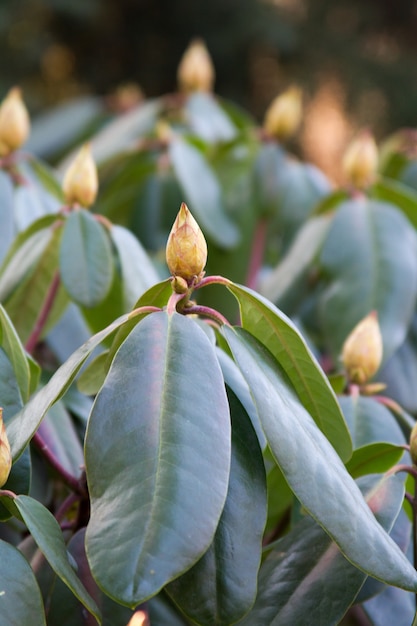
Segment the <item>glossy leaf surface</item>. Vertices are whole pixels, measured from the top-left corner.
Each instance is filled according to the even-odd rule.
[[[298,399],[286,375],[268,350],[248,333],[239,329],[224,328],[224,332],[236,360],[250,387],[272,453],[280,467],[289,485],[303,506],[319,523],[334,540],[348,559],[360,569],[380,580],[410,590],[417,590],[417,573],[397,546],[375,521],[357,486],[346,470],[339,457]]]
[[[170,142],[170,156],[174,169],[184,193],[190,210],[205,234],[211,238],[218,246],[228,249],[237,245],[239,238],[238,229],[228,216],[224,210],[220,185],[210,166],[198,149],[179,138]]]
[[[230,415],[223,379],[212,344],[195,322],[175,313],[158,312],[150,315],[135,327],[117,352],[104,385],[97,396],[90,418],[85,443],[87,476],[91,501],[91,516],[86,535],[87,553],[94,578],[109,595],[122,603],[132,607],[155,594],[168,582],[193,565],[211,544],[226,498],[230,460]],[[115,532],[118,538],[117,542],[112,541]]]
[[[335,395],[327,379],[303,338],[291,320],[267,300],[248,288],[231,283],[228,287],[238,300],[240,306],[242,326],[261,342],[268,347],[288,375],[301,401],[344,461],[351,456],[351,442],[347,427],[342,415]]]
[[[71,213],[67,219],[64,226],[60,252],[60,269],[62,281],[71,298],[79,304],[89,307],[98,304],[105,298],[112,284],[113,272],[113,263],[110,242],[108,234],[102,225],[98,223],[88,211],[81,209]]]
[[[44,387],[34,396],[30,400],[20,412],[11,419],[7,426],[7,432],[14,460],[19,457],[35,432],[47,411],[66,391],[81,367],[94,349],[105,339],[130,319],[131,315],[127,314],[117,319],[109,326],[92,337],[72,354],[67,360],[55,373]]]
[[[33,571],[20,551],[5,541],[0,540],[0,613],[2,622],[8,626],[21,626],[26,623],[35,626],[46,626],[45,614],[40,590]]]
[[[228,395],[232,421],[232,455],[228,493],[226,501],[212,545],[199,561],[187,572],[168,586],[167,591],[185,614],[198,624],[210,626],[228,626],[242,617],[254,603],[257,589],[257,574],[260,564],[262,545],[262,538],[266,517],[266,489],[264,463],[257,439],[248,415],[235,395],[229,390]]]
[[[320,319],[328,345],[335,357],[339,355],[344,341],[354,326],[372,310],[377,310],[384,343],[384,359],[388,358],[404,341],[415,308],[417,292],[417,238],[414,230],[402,213],[385,203],[364,199],[355,199],[341,205],[335,215],[322,250],[320,264],[328,279],[328,285],[320,299]]]
[[[259,591],[256,604],[244,621],[238,623],[243,625],[284,626],[291,624],[313,624],[317,626],[331,626],[338,624],[358,593],[366,578],[366,574],[355,568],[343,555],[337,546],[323,530],[308,516],[300,522],[289,534],[275,544],[261,568],[258,587]],[[397,476],[385,477],[371,476],[361,480],[360,485],[366,501],[385,530],[389,531],[401,507],[404,491],[402,480]]]

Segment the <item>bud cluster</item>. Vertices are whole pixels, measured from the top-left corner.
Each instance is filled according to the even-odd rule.
[[[84,207],[88,207],[92,205],[96,198],[98,190],[98,178],[96,166],[91,153],[91,149],[89,144],[85,144],[81,149],[69,167],[65,174],[62,187],[66,201],[69,205],[79,204]]]
[[[265,114],[263,127],[266,133],[279,141],[286,140],[294,134],[300,125],[302,116],[302,92],[298,87],[292,86],[283,93],[277,96],[270,105]]]
[[[12,462],[11,450],[2,416],[4,410],[0,408],[0,487],[2,487],[6,482],[9,476],[11,470]]]
[[[21,147],[27,139],[30,131],[30,122],[27,110],[21,96],[21,90],[16,87],[11,89],[3,101],[0,106],[0,156],[4,157],[8,155]]]

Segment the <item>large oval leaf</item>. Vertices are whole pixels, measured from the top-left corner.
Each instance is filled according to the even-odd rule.
[[[344,341],[354,326],[372,310],[377,310],[384,341],[384,356],[385,360],[399,347],[404,340],[414,312],[417,294],[417,238],[414,230],[403,214],[390,205],[362,198],[349,201],[341,205],[334,218],[322,250],[320,263],[330,282],[320,298],[320,314],[322,329],[328,345],[335,357],[339,355]]]
[[[224,327],[224,333],[235,358],[250,387],[271,451],[282,470],[290,487],[305,508],[334,540],[347,558],[360,569],[380,580],[410,590],[417,590],[417,573],[398,547],[377,523],[354,481],[347,472],[338,455],[297,398],[285,373],[269,351],[246,331]]]
[[[257,589],[257,575],[261,559],[262,545],[262,536],[266,519],[266,491],[264,463],[257,439],[248,415],[240,402],[233,392],[229,390],[228,394],[232,420],[232,453],[229,486],[227,498],[212,545],[198,562],[182,576],[171,583],[167,588],[168,592],[184,613],[201,626],[228,626],[242,617],[254,603]]]
[[[35,626],[46,626],[45,614],[40,590],[33,571],[24,557],[17,549],[4,541],[0,540],[0,610],[1,620],[8,626],[21,626],[26,623]]]
[[[179,138],[175,138],[170,144],[170,156],[174,169],[184,193],[190,209],[204,232],[208,236],[219,246],[227,249],[235,247],[239,240],[239,231],[224,210],[220,185],[210,166],[198,149]]]
[[[356,396],[340,396],[339,401],[349,428],[355,448],[377,442],[384,442],[401,445],[405,445],[406,441],[398,422],[388,408],[371,397]]]
[[[60,253],[60,269],[62,281],[69,294],[75,302],[87,307],[92,307],[100,303],[106,296],[112,284],[113,272],[113,262],[109,236],[103,226],[86,210],[78,210],[72,212],[67,219],[63,230]]]
[[[326,377],[300,333],[290,319],[266,299],[248,288],[230,283],[228,287],[238,300],[240,306],[242,326],[268,348],[286,372],[303,404],[344,461],[350,458],[352,451],[350,436],[335,395]]]
[[[205,334],[194,321],[175,313],[170,316],[165,312],[153,313],[135,327],[117,352],[105,383],[95,401],[88,426],[85,445],[87,476],[91,501],[91,516],[86,535],[87,553],[94,578],[105,591],[120,602],[132,607],[155,594],[167,583],[191,567],[207,549],[212,541],[224,504],[227,492],[230,460],[230,417],[224,383],[213,346]]]
[[[208,143],[214,143],[218,141],[230,141],[234,139],[237,131],[231,120],[226,113],[221,107],[212,94],[198,92],[190,95],[186,103],[186,111],[189,123],[194,133]]]
[[[246,618],[238,624],[244,625],[281,626],[309,624],[316,626],[332,626],[338,624],[358,593],[366,578],[366,574],[357,569],[349,563],[332,540],[310,517],[304,519],[287,535],[275,544],[261,568],[259,579],[259,592],[255,606]],[[401,507],[404,493],[403,480],[398,476],[385,477],[371,476],[361,480],[360,485],[365,498],[378,520],[387,531],[391,529]]]

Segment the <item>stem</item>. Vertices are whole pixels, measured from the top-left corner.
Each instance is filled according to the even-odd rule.
[[[54,276],[48,291],[43,305],[35,324],[31,334],[28,339],[25,347],[28,353],[31,354],[35,348],[38,342],[54,303],[60,284],[60,273],[57,271]]]
[[[58,522],[62,522],[65,517],[67,513],[75,503],[79,502],[80,496],[71,492],[67,497],[62,503],[55,514],[55,517]]]
[[[209,276],[204,278],[192,288],[196,290],[211,284],[222,284],[226,286],[232,285],[232,281],[222,276],[217,275],[214,276]]]
[[[390,476],[394,474],[396,474],[400,472],[405,472],[409,474],[416,480],[417,480],[417,468],[404,464],[398,464],[400,465],[396,465],[386,472],[385,476]]]
[[[170,297],[167,304],[167,311],[169,315],[172,315],[175,311],[176,313],[178,303],[182,300],[189,297],[189,293],[183,293],[179,294],[174,292]]]
[[[50,449],[40,434],[36,432],[33,437],[33,442],[37,447],[50,465],[58,472],[62,479],[73,492],[83,497],[86,495],[80,481],[67,471]]]
[[[219,312],[209,307],[202,305],[192,305],[194,306],[187,307],[182,310],[183,315],[195,314],[200,315],[207,317],[219,323],[221,326],[225,324],[229,326],[231,325],[229,321]]]
[[[5,496],[3,497],[8,497],[12,499],[15,499],[17,496],[18,495],[11,491],[10,490],[0,489],[0,497]]]
[[[157,307],[149,305],[149,306],[138,307],[137,309],[132,310],[129,314],[129,319],[131,319],[141,314],[149,313],[154,312],[160,312],[162,309],[159,307]]]
[[[262,218],[257,223],[254,237],[252,247],[247,278],[247,286],[253,289],[255,289],[257,285],[259,272],[262,266],[264,255],[268,222],[266,218]]]

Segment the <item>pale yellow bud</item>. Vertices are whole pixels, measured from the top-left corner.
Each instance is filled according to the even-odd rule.
[[[346,370],[349,380],[353,383],[361,385],[365,384],[378,370],[382,362],[383,350],[383,343],[376,310],[372,312],[357,324],[344,343],[342,351],[342,361]]]
[[[364,130],[358,136],[348,147],[343,158],[343,170],[348,183],[358,189],[365,189],[374,181],[378,166],[378,149],[373,135],[368,131]]]
[[[79,204],[85,207],[91,206],[94,202],[96,198],[98,190],[98,179],[96,166],[91,154],[91,150],[89,144],[85,144],[81,149],[69,167],[65,174],[62,187],[66,201],[69,205]]]
[[[292,86],[273,100],[265,114],[263,127],[267,134],[280,141],[288,138],[294,134],[300,125],[302,116],[302,92],[298,87]]]
[[[182,203],[172,228],[167,242],[166,251],[166,259],[168,267],[172,275],[183,278],[188,284],[192,283],[203,271],[207,260],[207,245],[203,234],[185,203]]]
[[[11,89],[3,101],[0,106],[0,155],[5,156],[18,149],[22,146],[27,139],[30,131],[30,122],[28,112],[21,96],[21,90],[16,87]]]
[[[209,53],[203,41],[198,38],[192,42],[185,52],[178,67],[177,77],[180,90],[186,92],[212,92],[215,76],[215,70]]]
[[[145,612],[141,610],[134,612],[127,626],[148,626],[149,622],[147,616]]]
[[[2,415],[4,410],[0,408],[0,487],[2,487],[6,482],[9,476],[11,469],[12,463],[12,459],[10,445],[7,436],[5,427]]]

